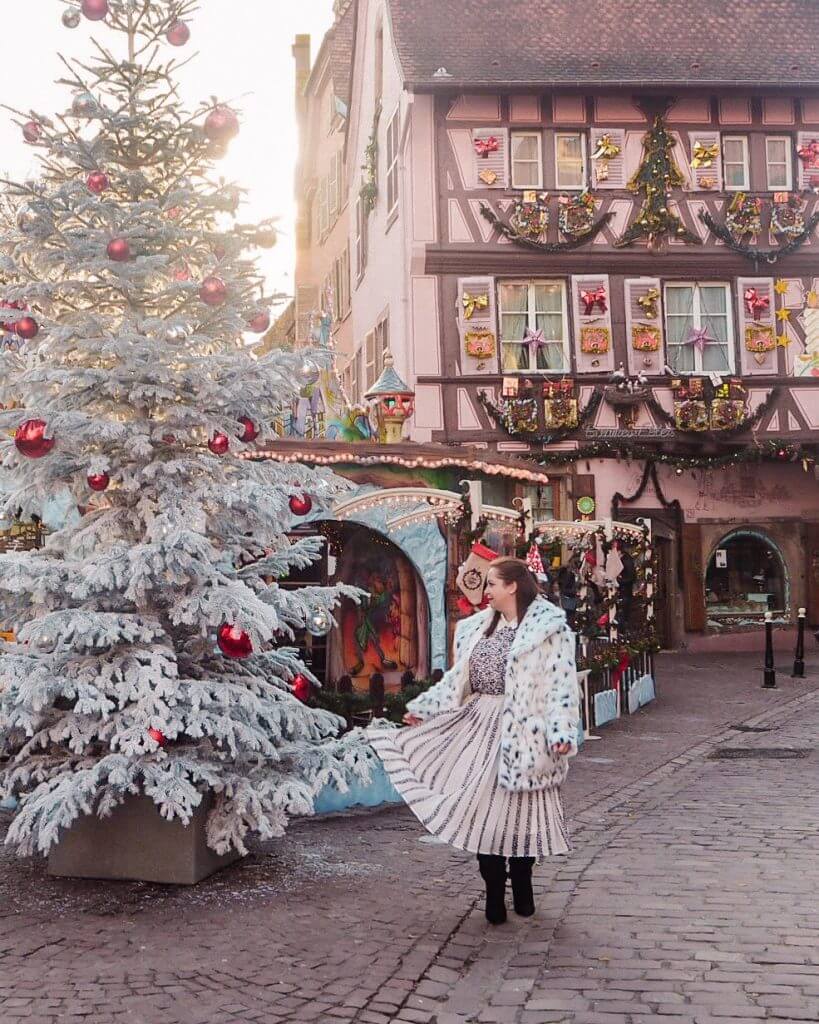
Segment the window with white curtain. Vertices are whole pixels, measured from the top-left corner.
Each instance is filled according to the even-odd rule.
[[[586,176],[583,135],[579,133],[564,133],[558,132],[555,137],[556,185],[558,189],[579,190],[584,189]]]
[[[537,371],[546,372],[561,372],[569,369],[567,296],[565,282],[557,280],[501,281],[498,291],[503,372]],[[542,332],[543,343],[526,339],[527,330],[533,333]]]
[[[541,132],[512,132],[511,140],[512,187],[519,189],[534,189],[541,188],[543,184],[542,151]]]
[[[792,184],[791,151],[792,147],[790,137],[767,136],[766,141],[767,189],[774,191],[790,191]]]
[[[668,283],[665,288],[665,309],[668,364],[675,373],[716,373],[734,372],[733,331],[730,286],[724,283]]]
[[[749,188],[749,176],[748,138],[744,136],[723,136],[723,176],[725,189],[729,191],[745,190]]]

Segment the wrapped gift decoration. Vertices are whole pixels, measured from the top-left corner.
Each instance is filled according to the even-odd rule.
[[[465,350],[467,355],[473,358],[483,360],[489,359],[494,357],[496,352],[496,342],[494,332],[483,330],[466,331],[464,338]]]
[[[610,333],[609,328],[584,326],[580,332],[580,348],[582,353],[598,355],[604,354],[609,351],[610,343]]]
[[[773,326],[759,325],[747,325],[745,331],[745,344],[747,352],[756,353],[767,353],[773,351],[776,347],[776,341]]]
[[[547,428],[569,428],[577,426],[579,421],[578,412],[578,404],[576,398],[565,395],[559,395],[544,401],[544,417]]]
[[[509,398],[517,396],[519,392],[520,380],[518,377],[504,377],[502,381],[502,397]]]
[[[710,423],[707,406],[704,400],[687,399],[675,402],[674,409],[676,426],[680,429],[686,430],[703,431],[710,429]]]
[[[746,416],[746,406],[744,401],[740,401],[721,398],[717,398],[712,402],[710,411],[711,417],[710,427],[714,430],[724,430],[734,428],[743,422]]]
[[[632,326],[632,346],[635,351],[646,352],[654,352],[659,350],[661,343],[661,332],[659,327],[638,324]]]
[[[558,381],[545,381],[543,384],[543,396],[546,398],[555,398],[561,396],[574,396],[574,381],[566,379],[562,379]]]

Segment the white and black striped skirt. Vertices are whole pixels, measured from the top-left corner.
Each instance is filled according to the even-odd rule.
[[[368,738],[397,791],[429,832],[459,849],[474,853],[533,857],[539,860],[571,850],[558,789],[512,792],[498,785],[503,695],[474,694],[458,709],[438,714],[412,728],[368,731]]]

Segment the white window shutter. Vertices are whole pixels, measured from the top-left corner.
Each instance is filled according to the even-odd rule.
[[[739,342],[742,373],[747,376],[776,374],[777,370],[777,350],[774,283],[773,278],[737,278],[740,337]],[[764,309],[754,304],[753,298],[768,302]]]
[[[496,373],[498,367],[499,345],[496,314],[495,279],[491,277],[467,277],[458,279],[457,296],[457,317],[460,340],[460,363],[465,373]]]
[[[507,188],[509,179],[508,160],[508,129],[483,128],[472,130],[473,154],[475,173],[474,186],[480,188]],[[480,147],[488,147],[485,157],[479,154]]]
[[[643,277],[634,279],[627,279],[624,283],[625,294],[626,336],[628,359],[628,372],[632,375],[643,373],[649,375],[661,373],[665,364],[661,282],[659,278]]]
[[[578,374],[607,372],[614,368],[610,285],[608,275],[594,275],[572,276],[571,281],[572,292],[571,305],[574,322],[575,358]]]
[[[813,156],[805,159],[797,155],[798,190],[808,190],[819,186],[819,131],[808,132],[800,131],[797,138],[797,149],[802,152],[813,150]]]
[[[709,131],[695,131],[689,133],[689,176],[691,183],[690,187],[694,191],[718,191],[722,189],[721,141],[719,132]],[[693,166],[697,147],[703,147],[716,154],[711,158],[709,152],[707,159],[711,160],[708,166]]]
[[[592,128],[590,135],[590,165],[591,169],[590,186],[591,190],[604,189],[624,189],[627,183],[625,154],[626,136],[625,130],[621,128]],[[602,157],[595,158],[594,154],[598,151],[601,141],[607,137],[620,151],[615,157],[609,158]]]

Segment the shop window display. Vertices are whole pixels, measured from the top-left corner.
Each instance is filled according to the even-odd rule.
[[[786,586],[784,566],[777,550],[764,536],[748,532],[730,535],[718,544],[709,562],[705,581],[707,610],[710,619],[720,621],[728,617],[752,618],[762,616],[767,612],[783,612],[786,607]]]

